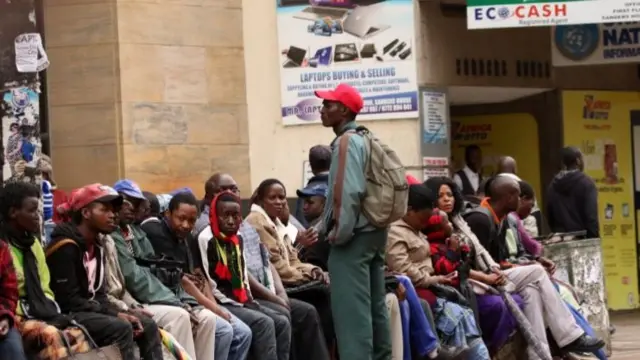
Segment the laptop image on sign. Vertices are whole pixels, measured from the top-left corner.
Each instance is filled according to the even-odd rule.
[[[289,68],[300,67],[304,61],[306,56],[307,50],[293,46],[290,46],[286,54],[287,58],[283,64],[283,68]]]
[[[369,38],[389,28],[389,25],[383,25],[378,23],[377,14],[382,7],[384,3],[379,3],[379,4],[367,6],[359,6],[352,10],[351,12],[344,21],[344,31],[364,40]]]
[[[293,16],[295,18],[305,20],[315,21],[319,19],[329,18],[332,20],[342,20],[347,14],[352,5],[350,0],[311,0],[311,5],[305,8]]]

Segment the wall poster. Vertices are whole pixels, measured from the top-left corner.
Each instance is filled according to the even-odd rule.
[[[278,50],[281,62],[280,69],[281,105],[283,125],[318,123],[320,116],[321,100],[315,97],[314,91],[334,88],[341,83],[347,83],[358,89],[364,98],[364,106],[358,120],[402,119],[418,117],[418,92],[415,54],[414,5],[412,0],[277,0]]]
[[[562,96],[565,146],[575,146],[581,148],[584,158],[584,172],[595,180],[598,191],[598,214],[603,257],[605,282],[609,308],[617,310],[638,308],[638,274],[636,254],[636,222],[634,211],[634,182],[630,118],[631,111],[640,108],[640,93],[628,92],[585,91],[565,91]]]
[[[32,182],[36,182],[36,170],[42,151],[42,145],[40,137],[39,94],[30,88],[14,88],[4,93],[0,105],[0,115],[2,119],[2,139],[4,162],[2,172],[4,181],[11,181],[20,180]]]

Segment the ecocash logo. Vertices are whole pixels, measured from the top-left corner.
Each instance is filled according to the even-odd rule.
[[[479,7],[474,9],[474,19],[477,21],[494,21],[505,20],[514,17],[519,20],[541,19],[558,18],[562,18],[567,16],[567,8],[566,4],[532,4],[530,5],[507,6],[495,7]]]

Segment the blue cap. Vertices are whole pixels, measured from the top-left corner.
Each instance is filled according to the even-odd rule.
[[[115,183],[113,187],[116,191],[132,198],[142,200],[146,200],[146,198],[143,194],[140,188],[134,181],[126,179],[122,179]]]
[[[180,193],[189,193],[193,194],[193,191],[188,187],[184,187],[177,189],[169,193],[169,195],[174,196]]]
[[[297,191],[298,197],[307,197],[316,196],[327,197],[328,185],[324,183],[317,183],[308,185],[303,189]]]

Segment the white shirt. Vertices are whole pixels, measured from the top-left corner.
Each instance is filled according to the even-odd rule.
[[[480,180],[480,176],[472,170],[467,166],[465,166],[462,170],[465,174],[469,180],[469,181],[475,192],[477,192],[479,186]],[[454,176],[453,180],[456,184],[461,191],[463,188],[463,184],[462,180],[458,174],[456,173]]]

